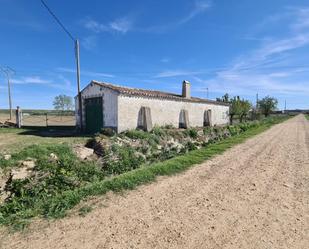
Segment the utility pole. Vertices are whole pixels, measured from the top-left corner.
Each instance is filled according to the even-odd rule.
[[[83,126],[82,109],[82,98],[80,88],[80,66],[79,49],[79,42],[76,38],[75,42],[76,58],[77,76],[77,82],[78,94],[79,110],[80,122],[80,126],[81,130],[83,130]]]
[[[61,27],[64,31],[70,38],[74,43],[75,47],[76,68],[77,70],[77,84],[79,108],[80,128],[82,132],[83,129],[82,104],[82,100],[80,88],[80,66],[79,47],[79,42],[77,38],[76,40],[73,36],[66,28],[43,0],[40,1],[50,14]]]
[[[14,73],[15,75],[15,71],[9,67],[7,66],[3,67],[0,67],[1,72],[4,74],[7,79],[8,89],[8,98],[9,102],[10,116],[10,120],[12,120],[12,106],[11,89],[11,85],[10,78]]]
[[[206,88],[207,94],[207,99],[209,99],[209,88],[208,87]]]
[[[256,95],[256,112],[258,109],[258,100],[259,102],[258,96],[258,92]]]
[[[285,102],[284,113],[286,113],[286,99]]]

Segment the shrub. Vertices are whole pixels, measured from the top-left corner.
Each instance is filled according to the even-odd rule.
[[[184,131],[184,133],[188,136],[194,139],[196,139],[198,137],[198,133],[196,129],[195,128],[191,128]]]
[[[203,130],[204,135],[210,135],[212,131],[212,128],[210,127],[205,127]]]
[[[116,133],[114,129],[110,128],[102,128],[100,132],[101,134],[106,136],[111,137],[115,135]]]
[[[138,155],[137,154],[135,150],[131,147],[127,146],[123,147],[115,145],[112,149],[115,157],[117,158],[116,161],[114,157],[110,158],[105,164],[104,167],[104,171],[109,175],[115,175],[123,173],[137,168],[145,162],[145,160],[142,156]]]
[[[175,129],[175,127],[171,124],[167,124],[162,127],[165,129]]]
[[[163,127],[155,126],[154,127],[152,130],[152,133],[156,135],[157,136],[162,136],[166,135],[166,132],[161,128]]]
[[[188,143],[187,141],[186,147],[189,151],[194,150],[198,149],[197,148],[197,146],[193,143],[190,141]]]
[[[140,130],[127,130],[129,131],[125,131],[123,134],[128,137],[132,139],[146,139],[150,137],[151,135],[150,133]]]

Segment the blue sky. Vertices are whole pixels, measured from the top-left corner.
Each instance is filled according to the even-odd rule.
[[[209,88],[209,97],[213,99],[227,93],[241,96],[254,102],[257,91],[260,96],[271,95],[279,98],[279,107],[283,108],[286,99],[288,108],[309,108],[309,56],[309,2],[300,0],[236,0],[132,0],[78,1],[44,0],[57,15],[75,37],[79,38],[81,45],[81,83],[84,88],[92,79],[122,85],[180,93],[182,79],[191,81],[193,95],[206,98],[206,88]],[[0,65],[8,65],[17,71],[12,80],[13,105],[24,108],[51,109],[54,96],[60,94],[75,95],[76,91],[74,44],[55,22],[38,0],[0,0]],[[0,76],[0,108],[8,108],[7,89],[5,78]]]

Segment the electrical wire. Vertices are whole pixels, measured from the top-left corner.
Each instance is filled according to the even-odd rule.
[[[52,11],[48,6],[43,0],[41,0],[41,2],[43,5],[48,11],[56,21],[62,28],[73,41],[77,40],[73,37],[73,36],[62,23]]]

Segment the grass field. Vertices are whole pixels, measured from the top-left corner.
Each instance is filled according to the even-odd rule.
[[[66,143],[70,145],[78,143],[85,143],[90,137],[84,136],[79,136],[73,132],[75,130],[68,130],[60,132],[56,130],[52,130],[44,128],[45,129],[26,129],[4,128],[0,128],[0,152],[1,154],[17,152],[28,146],[33,145],[38,145],[57,144]]]

